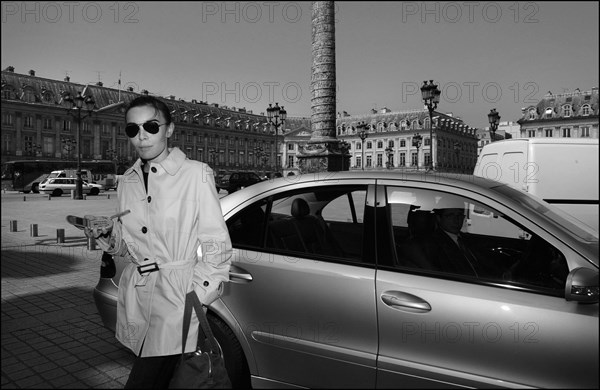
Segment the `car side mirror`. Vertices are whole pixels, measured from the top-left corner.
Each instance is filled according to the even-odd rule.
[[[598,303],[599,299],[599,275],[598,271],[583,267],[579,267],[570,272],[567,277],[565,289],[565,297],[567,301],[575,301],[589,303]]]

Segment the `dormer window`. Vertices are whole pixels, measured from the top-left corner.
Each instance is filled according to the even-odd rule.
[[[589,116],[590,114],[590,105],[586,104],[582,106],[581,111],[581,115],[584,116]]]
[[[544,113],[546,118],[552,118],[553,116],[553,111],[552,107],[547,107],[549,108],[546,108]]]
[[[563,116],[566,117],[570,117],[572,114],[572,110],[571,105],[564,105],[562,108],[563,112]]]
[[[529,114],[528,119],[532,120],[535,119],[536,119],[536,110],[533,108],[532,107],[529,111]]]

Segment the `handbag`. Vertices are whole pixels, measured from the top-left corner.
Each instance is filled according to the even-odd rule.
[[[231,382],[226,370],[223,358],[220,353],[220,350],[212,332],[205,313],[198,297],[194,291],[186,294],[182,340],[182,355],[174,371],[173,376],[170,381],[169,388],[184,388],[188,389],[197,388],[212,388],[216,389],[223,388],[232,388]],[[184,353],[186,342],[191,320],[192,308],[194,309],[199,320],[200,326],[196,351],[191,353]]]

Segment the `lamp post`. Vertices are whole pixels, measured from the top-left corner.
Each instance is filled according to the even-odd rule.
[[[416,146],[417,150],[417,170],[419,170],[418,159],[419,161],[419,148],[421,147],[422,143],[422,138],[423,138],[418,132],[417,134],[413,136],[412,143],[413,146]]]
[[[77,139],[70,137],[61,137],[61,141],[63,145],[63,149],[66,150],[67,154],[66,159],[70,159],[71,157],[71,151],[75,148]]]
[[[278,146],[278,131],[279,127],[283,125],[285,121],[287,116],[287,112],[285,111],[283,106],[279,107],[277,102],[273,108],[271,103],[267,109],[267,115],[268,123],[275,128],[275,156],[276,172],[279,172],[280,168],[280,164],[278,160],[279,151]]]
[[[438,88],[439,87],[432,82],[434,81],[430,79],[429,84],[425,80],[421,88],[422,96],[424,103],[427,107],[429,112],[430,140],[430,165],[429,169],[433,170],[435,165],[433,158],[433,112],[437,107],[438,103],[440,102],[440,98],[441,92]]]
[[[210,149],[209,152],[210,153],[213,166],[212,167],[213,170],[216,170],[216,159],[217,153],[215,149]]]
[[[394,153],[393,149],[389,146],[385,149],[385,152],[387,156],[387,169],[392,169],[393,165],[392,160],[391,162]]]
[[[79,91],[77,97],[73,98],[71,96],[67,91],[63,96],[62,102],[67,109],[67,113],[76,119],[77,123],[77,145],[76,149],[77,151],[76,196],[77,199],[83,199],[81,171],[81,124],[83,120],[92,114],[95,106],[95,100],[90,96],[84,96]],[[84,108],[87,112],[83,113]]]
[[[491,142],[494,142],[495,137],[495,133],[498,127],[499,121],[501,117],[500,116],[496,109],[491,109],[491,110],[488,116],[490,126],[490,130]]]
[[[460,143],[459,142],[455,142],[453,145],[453,149],[455,153],[456,157],[456,163],[457,169],[459,169],[460,171],[460,166],[459,157],[462,147]]]
[[[367,137],[368,137],[368,133],[366,130],[367,124],[364,122],[360,122],[355,126],[359,129],[358,135],[361,140],[361,150],[362,152],[361,167],[364,172],[364,167],[365,163],[364,158],[364,142]]]

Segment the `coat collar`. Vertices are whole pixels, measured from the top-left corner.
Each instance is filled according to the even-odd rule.
[[[183,164],[187,157],[178,147],[174,147],[169,149],[170,152],[168,156],[159,163],[153,163],[161,166],[166,172],[172,176],[176,174]],[[141,177],[142,175],[141,159],[138,158],[134,165],[127,170],[123,175],[129,175],[136,171]]]

